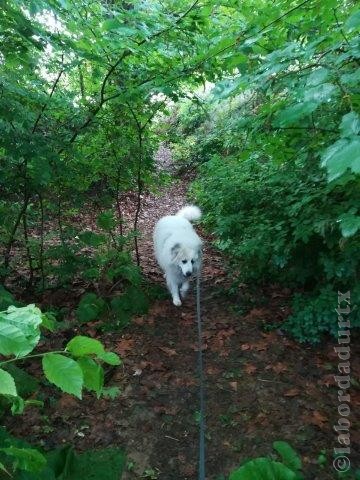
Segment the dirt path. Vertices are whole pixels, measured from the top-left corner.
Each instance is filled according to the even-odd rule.
[[[219,255],[207,243],[205,247],[202,298],[206,384],[207,438],[207,471],[209,480],[224,480],[230,471],[246,459],[271,453],[273,440],[288,440],[302,455],[308,478],[324,480],[334,478],[331,466],[320,469],[315,463],[321,451],[325,449],[330,460],[336,440],[332,427],[337,420],[337,390],[332,384],[337,362],[330,345],[319,350],[301,347],[284,336],[281,331],[264,333],[263,326],[282,319],[287,313],[288,291],[272,287],[255,295],[243,287],[229,300],[227,282]],[[197,347],[194,292],[190,293],[182,308],[174,307],[168,297],[155,302],[146,316],[136,318],[125,333],[104,334],[100,340],[123,357],[124,366],[109,373],[108,382],[121,388],[121,395],[114,400],[96,399],[88,394],[82,402],[66,395],[50,405],[51,416],[45,420],[36,409],[25,415],[23,424],[14,427],[19,433],[36,440],[46,439],[46,445],[71,442],[80,449],[117,445],[126,448],[130,467],[123,478],[129,480],[142,478],[168,480],[195,480],[197,476],[198,446],[198,388],[196,371]],[[153,282],[163,285],[163,278],[152,256],[151,235],[154,222],[164,214],[173,213],[185,203],[186,183],[173,184],[161,196],[145,195],[139,227],[143,234],[140,244],[140,253],[146,276]],[[356,451],[355,429],[352,450]]]

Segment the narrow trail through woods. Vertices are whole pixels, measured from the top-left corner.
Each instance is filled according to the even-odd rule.
[[[211,246],[211,241],[199,230],[205,241],[202,281],[202,309],[206,394],[206,459],[208,480],[220,480],[246,459],[269,454],[274,440],[287,440],[302,454],[308,470],[321,450],[330,448],[334,441],[332,426],[336,419],[336,389],[331,386],[336,363],[331,346],[322,350],[300,346],[278,331],[265,332],[261,325],[277,322],[286,316],[288,291],[273,287],[252,294],[244,285],[230,300],[228,292],[230,284],[225,275],[222,258]],[[78,449],[97,448],[115,445],[124,447],[128,455],[129,469],[123,476],[124,480],[147,478],[195,480],[197,476],[198,452],[198,416],[197,341],[194,285],[182,307],[173,306],[170,297],[155,301],[146,315],[136,318],[124,332],[103,333],[99,338],[109,348],[123,357],[123,366],[107,372],[107,384],[119,386],[121,393],[115,400],[104,399],[96,400],[89,394],[81,401],[64,393],[57,403],[50,405],[51,432],[44,433],[39,426],[43,421],[36,409],[24,415],[24,423],[12,427],[19,435],[31,431],[38,441],[43,437],[47,444],[73,443]],[[164,286],[163,276],[154,259],[151,238],[154,224],[162,215],[174,213],[186,203],[187,180],[178,180],[159,195],[144,195],[139,225],[142,234],[139,243],[141,262],[145,276],[152,282]],[[157,477],[144,476],[144,472],[152,470]],[[312,477],[326,480],[332,478],[323,472],[321,477]]]
[[[258,292],[259,298],[252,298],[253,306],[246,305],[246,315],[237,314],[226,293],[229,287],[221,257],[211,246],[210,240],[205,238],[204,259],[202,277],[202,316],[206,382],[207,470],[209,479],[219,479],[241,463],[244,459],[270,453],[272,441],[287,439],[308,456],[314,456],[314,444],[317,451],[329,447],[329,434],[332,439],[330,415],[335,412],[335,396],[329,388],[329,364],[325,368],[326,355],[301,347],[278,332],[264,333],[260,328],[262,323],[278,321],[287,314],[286,299],[289,292],[270,288],[265,297],[263,292]],[[124,359],[124,369],[116,373],[113,379],[123,390],[121,397],[110,405],[99,424],[100,429],[105,423],[108,434],[118,436],[110,441],[125,445],[134,467],[133,471],[125,474],[125,479],[137,478],[148,469],[154,469],[160,479],[168,480],[177,479],[197,479],[198,446],[198,415],[197,347],[194,285],[182,308],[173,306],[170,297],[155,302],[147,315],[135,319],[128,331],[119,337],[112,335],[109,347],[116,350]],[[159,196],[145,196],[139,226],[142,236],[139,243],[142,266],[146,276],[152,281],[164,285],[163,275],[157,266],[152,251],[152,232],[154,224],[161,216],[174,213],[186,203],[187,182],[183,180],[172,185]],[[239,308],[246,294],[238,295]],[[115,433],[111,426],[114,421],[119,428]],[[313,445],[308,452],[305,440]]]

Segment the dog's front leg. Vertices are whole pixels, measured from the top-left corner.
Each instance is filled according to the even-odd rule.
[[[174,306],[181,306],[182,303],[180,299],[179,292],[179,287],[177,281],[172,276],[167,274],[166,277],[167,285],[170,292],[172,296]]]
[[[188,281],[184,281],[180,288],[180,294],[182,298],[185,298],[185,296],[188,290],[190,285]]]

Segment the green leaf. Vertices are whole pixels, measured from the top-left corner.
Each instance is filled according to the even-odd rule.
[[[45,457],[38,450],[30,448],[20,448],[12,446],[6,448],[1,448],[0,451],[4,452],[7,455],[13,457],[15,464],[16,468],[30,472],[39,472],[45,467],[47,462]]]
[[[107,211],[100,214],[97,219],[97,225],[101,228],[106,231],[110,231],[114,229],[116,225],[116,221],[114,217],[114,215],[112,211]]]
[[[353,213],[346,213],[342,215],[341,215],[339,219],[340,223],[340,227],[342,235],[346,238],[355,235],[360,228],[360,216],[352,214]]]
[[[353,72],[349,73],[344,73],[346,74],[341,75],[340,79],[341,83],[345,84],[352,87],[356,87],[360,82],[360,69],[358,69]]]
[[[11,411],[13,415],[19,415],[23,414],[25,407],[25,402],[23,398],[19,396],[12,398],[12,400]]]
[[[348,137],[353,135],[357,135],[360,131],[360,116],[356,113],[352,111],[342,117],[342,119],[340,127],[341,133],[343,137]]]
[[[13,325],[6,322],[6,316],[1,314],[0,315],[0,354],[7,356],[11,355],[20,356],[22,352],[27,351],[28,344],[26,338],[19,328],[18,328]]]
[[[327,102],[331,100],[333,94],[337,89],[334,84],[327,83],[323,83],[308,89],[305,91],[304,100],[307,102],[315,102],[317,106],[322,103]]]
[[[76,311],[76,316],[80,322],[87,322],[92,321],[96,319],[101,315],[104,310],[106,306],[106,302],[93,293],[86,293],[81,299],[78,307]]]
[[[4,368],[14,379],[18,394],[22,397],[27,397],[34,393],[38,388],[39,383],[37,379],[28,373],[24,370],[18,367],[13,363],[9,363],[5,365],[4,364]]]
[[[284,109],[278,113],[274,121],[274,126],[285,127],[293,124],[297,122],[304,117],[310,115],[318,106],[316,102],[305,102],[294,105]]]
[[[328,175],[328,180],[331,181],[341,176],[349,169],[354,173],[360,173],[360,137],[354,137],[349,140],[343,139],[336,142],[332,145],[323,153],[321,165],[327,169]]]
[[[102,367],[97,363],[93,359],[84,357],[86,358],[81,358],[76,361],[80,366],[83,373],[84,381],[84,385],[88,390],[92,390],[96,392],[98,396],[101,394],[104,382],[104,372]]]
[[[42,322],[42,314],[39,308],[34,305],[18,308],[14,306],[10,306],[5,313],[0,313],[0,353],[4,355],[14,355],[18,357],[23,357],[32,351],[37,344],[40,338],[40,325]]]
[[[282,463],[276,462],[264,457],[260,457],[256,459],[248,462],[246,464],[230,474],[229,480],[296,480],[296,474]]]
[[[315,70],[309,75],[309,76],[306,83],[308,87],[312,87],[320,84],[325,82],[329,75],[329,70],[325,68],[319,68]]]
[[[102,391],[102,396],[110,399],[113,400],[119,396],[120,392],[120,391],[119,387],[113,386],[109,387],[104,387]]]
[[[80,357],[93,354],[98,355],[104,353],[104,348],[101,342],[95,339],[89,337],[83,336],[77,336],[70,340],[66,347],[66,348],[72,355],[76,357]]]
[[[16,303],[12,294],[5,289],[1,284],[0,286],[0,311],[3,310],[4,310],[10,306],[16,304]]]
[[[79,234],[79,238],[85,245],[93,247],[98,247],[106,242],[106,237],[103,235],[97,234],[91,231],[86,231]]]
[[[0,394],[5,395],[17,396],[17,391],[14,379],[8,372],[2,369],[0,369]]]
[[[41,326],[52,332],[54,332],[56,329],[56,319],[54,315],[52,313],[48,312],[44,314],[42,314],[42,321]]]
[[[360,25],[360,10],[359,10],[354,13],[346,20],[345,24],[345,28],[347,31],[358,28]]]
[[[77,362],[72,359],[59,354],[50,353],[45,355],[42,362],[44,373],[48,380],[53,383],[63,391],[74,395],[79,398],[81,398],[81,394],[83,383],[83,374],[81,369]]]
[[[116,366],[122,364],[122,362],[118,355],[116,353],[112,352],[104,352],[99,355],[98,354],[98,358],[102,360],[106,363],[110,365]]]
[[[283,463],[293,471],[297,471],[302,469],[302,463],[301,459],[297,453],[287,442],[281,441],[276,441],[273,443],[273,447],[278,453],[281,457]]]

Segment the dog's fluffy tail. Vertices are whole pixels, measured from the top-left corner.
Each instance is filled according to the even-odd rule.
[[[184,218],[191,222],[191,221],[195,221],[200,219],[202,214],[200,208],[198,207],[193,205],[189,205],[184,207],[178,211],[176,215]]]

